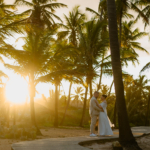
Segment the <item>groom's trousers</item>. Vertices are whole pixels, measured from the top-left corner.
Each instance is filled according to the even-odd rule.
[[[91,134],[94,133],[95,133],[95,126],[97,121],[97,117],[99,116],[95,115],[92,115],[91,118],[91,123],[90,130]]]

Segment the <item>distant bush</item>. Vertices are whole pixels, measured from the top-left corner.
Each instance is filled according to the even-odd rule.
[[[19,139],[23,140],[34,139],[36,138],[36,128],[34,126],[29,128],[30,127],[24,128],[26,127],[21,128],[21,127],[19,128],[18,126],[14,125],[9,128],[3,127],[5,126],[0,126],[0,138],[15,139]]]

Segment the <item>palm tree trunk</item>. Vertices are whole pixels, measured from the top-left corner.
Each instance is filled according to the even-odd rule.
[[[104,10],[102,8],[100,16],[100,21],[102,21],[102,18]]]
[[[100,88],[102,79],[103,71],[103,65],[102,67],[104,59],[104,55],[103,55],[101,67],[100,78],[98,87],[97,92]]]
[[[93,94],[92,87],[92,80],[91,80],[89,85],[90,87],[90,98],[91,98]]]
[[[14,114],[13,119],[13,125],[16,125],[16,106],[14,104],[13,111],[13,116]]]
[[[85,89],[85,95],[83,109],[82,116],[80,124],[81,128],[83,126],[84,118],[86,110],[86,104],[87,100],[88,86],[86,86]]]
[[[63,125],[63,123],[65,119],[66,115],[70,102],[70,98],[72,85],[72,83],[71,81],[69,89],[68,100],[67,104],[63,118],[60,124],[61,125]]]
[[[58,85],[59,84],[55,83],[55,114],[54,127],[58,127]]]
[[[145,122],[145,126],[149,125],[148,122],[149,113],[150,105],[150,95],[149,93],[148,102],[146,114]]]
[[[109,90],[108,97],[110,96],[111,92],[114,82],[114,80],[113,80]]]
[[[113,115],[114,119],[113,117],[113,123],[116,129],[116,127],[117,115],[116,107],[116,103],[115,101],[114,110],[114,117]]]
[[[8,102],[7,107],[7,114],[6,118],[7,122],[6,120],[7,124],[7,128],[9,128],[9,123],[10,111],[10,104]]]
[[[121,11],[119,19],[119,46],[121,50],[121,41],[122,43],[121,39],[122,40],[121,34],[122,36],[122,13],[123,13],[121,8]]]
[[[37,125],[36,120],[35,113],[34,102],[35,90],[34,79],[33,75],[31,75],[30,82],[30,106],[31,120],[32,125],[36,127],[37,135],[42,135],[41,131],[40,130]]]
[[[126,106],[124,94],[124,89],[122,77],[122,71],[120,57],[120,53],[118,37],[117,23],[116,12],[115,0],[107,0],[108,17],[109,23],[109,30],[110,46],[111,52],[112,64],[114,80],[115,89],[116,97],[116,104],[118,117],[119,129],[119,141],[122,146],[126,149],[130,150],[131,149],[138,149],[140,150],[140,148],[137,143],[131,131],[129,124]]]

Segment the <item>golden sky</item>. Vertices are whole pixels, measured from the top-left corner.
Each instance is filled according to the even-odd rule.
[[[88,7],[89,7],[97,11],[98,9],[99,0],[58,0],[58,2],[63,3],[69,6],[68,7],[68,8],[57,9],[56,12],[56,13],[59,17],[63,18],[63,14],[68,14],[69,11],[76,5],[80,5],[83,12],[85,12],[85,8]],[[136,65],[136,67],[131,64],[130,63],[128,68],[122,68],[130,74],[134,75],[134,77],[136,77],[138,76],[140,71],[146,63],[150,61],[150,56],[147,54],[143,52],[139,52],[139,60],[140,64],[138,65]],[[139,40],[138,40],[144,48],[146,48],[150,53],[150,44],[149,37],[145,37]],[[45,89],[48,97],[48,91],[51,86],[48,87],[47,84],[41,84],[36,88],[40,88],[39,89],[38,91],[42,91],[43,88],[44,90],[42,93],[45,94]],[[104,78],[103,81],[104,84],[106,84],[110,85],[111,83],[112,78]],[[144,27],[141,20],[140,20],[136,26],[142,31],[143,31]],[[14,4],[12,3],[16,0],[5,0],[5,3],[10,4]],[[20,12],[24,11],[28,8],[24,7],[19,7],[18,10]],[[70,84],[65,84],[66,85],[65,89],[67,93],[69,85]],[[12,40],[12,39],[8,41],[13,44],[15,40]],[[91,16],[88,12],[88,18],[92,17]],[[148,75],[150,73],[143,73]],[[149,29],[146,30],[149,32]],[[29,1],[31,0],[27,0]],[[20,44],[21,46],[21,43]]]

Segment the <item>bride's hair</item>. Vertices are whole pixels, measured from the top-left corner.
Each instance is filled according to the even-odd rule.
[[[107,95],[101,95],[106,99],[107,97]]]

